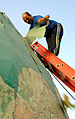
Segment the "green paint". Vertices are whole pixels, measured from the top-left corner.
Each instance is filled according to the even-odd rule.
[[[36,108],[37,106],[37,104],[34,100],[33,103]]]
[[[59,99],[55,90],[55,87],[49,73],[46,70],[44,66],[37,57],[35,54],[35,56],[37,60],[37,64],[39,65],[42,72],[39,71],[36,64],[33,59],[34,58],[30,55],[27,45],[23,42],[22,38],[23,40],[23,38],[13,25],[10,20],[7,20],[0,12],[0,76],[3,78],[4,82],[12,88],[14,89],[14,99],[16,98],[18,89],[18,76],[20,72],[21,72],[23,67],[29,67],[33,69],[39,73],[44,79],[49,86],[56,97],[58,101],[58,102],[60,105],[61,109],[63,112],[63,114],[65,118],[66,119],[65,113],[64,112],[62,108],[60,103],[61,103]],[[8,102],[4,101],[6,100],[4,98],[3,101],[1,104],[2,111],[5,111],[5,107],[7,107]],[[15,107],[13,114],[12,112],[12,114],[14,118],[14,113],[16,109],[16,104]],[[25,98],[28,100],[28,97]],[[10,101],[12,100],[10,99],[9,99]],[[1,91],[1,87],[0,89]],[[3,104],[4,103],[6,104]]]
[[[0,93],[3,88],[2,84],[1,86],[0,84]]]
[[[25,99],[28,103],[30,98],[33,94],[33,89],[32,89],[26,85],[27,86],[23,89],[19,91],[19,94],[23,97],[21,98]]]
[[[3,113],[4,114],[5,114],[8,104],[12,101],[11,97],[5,96],[3,96],[2,99],[1,105],[1,109]]]
[[[15,99],[15,104],[14,111],[13,110],[12,115],[13,119],[16,119],[14,117],[14,113],[15,113],[17,104],[16,105],[16,101]]]
[[[47,108],[43,108],[44,112],[46,109]]]
[[[8,94],[12,94],[13,91],[9,88],[8,87],[7,92]]]
[[[12,98],[8,96],[7,95],[7,99],[9,103],[12,101]]]

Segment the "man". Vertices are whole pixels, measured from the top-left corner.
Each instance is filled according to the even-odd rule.
[[[46,28],[45,36],[43,36],[47,38],[46,39],[48,46],[49,51],[53,53],[57,56],[58,56],[59,52],[60,44],[63,33],[63,28],[61,24],[53,20],[51,20],[49,19],[49,15],[47,15],[44,17],[40,15],[34,16],[33,16],[27,12],[23,13],[22,17],[24,21],[25,22],[29,24],[31,24],[30,29],[34,28],[38,23],[41,23],[41,26],[43,26],[47,24],[47,21],[49,21],[49,24]]]

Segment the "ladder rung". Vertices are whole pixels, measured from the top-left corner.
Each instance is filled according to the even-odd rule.
[[[37,42],[32,45],[29,46],[35,51],[44,59],[45,59],[45,63],[49,63],[53,66],[54,72],[51,73],[55,73],[53,74],[55,75],[63,82],[72,90],[75,92],[75,70],[68,65],[60,59],[55,55],[48,50],[40,44]],[[62,78],[63,75],[63,80]]]

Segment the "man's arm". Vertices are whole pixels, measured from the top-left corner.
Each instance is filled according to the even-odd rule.
[[[44,18],[40,18],[38,19],[38,23],[42,23],[43,25],[47,20],[48,22],[48,20],[50,16],[48,15],[47,14]]]

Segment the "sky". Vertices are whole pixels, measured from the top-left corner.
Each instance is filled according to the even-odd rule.
[[[30,25],[23,22],[22,18],[22,14],[27,11],[33,15],[31,16],[40,15],[44,16],[48,14],[50,15],[50,19],[54,20],[62,24],[64,31],[64,33],[62,39],[60,48],[60,52],[58,56],[61,59],[65,62],[70,66],[75,69],[75,0],[44,0],[13,0],[0,0],[0,11],[4,12],[10,19],[11,21],[15,26],[20,33],[25,37],[29,29]],[[54,78],[54,81],[62,98],[64,93],[68,95],[70,99],[71,102],[75,104],[75,100],[72,99],[67,93]],[[75,110],[72,110],[68,109],[67,111],[70,119],[75,119]],[[47,48],[47,44],[44,37],[38,41],[43,45],[43,46]],[[75,93],[68,89],[73,96],[75,97]]]

